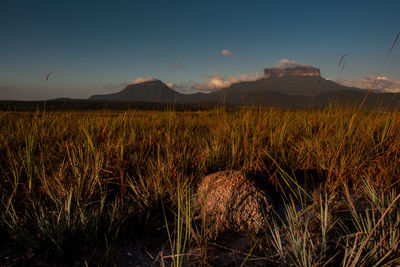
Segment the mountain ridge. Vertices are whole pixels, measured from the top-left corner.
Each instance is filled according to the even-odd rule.
[[[267,105],[271,104],[271,99],[275,99],[278,102],[288,102],[288,98],[298,98],[302,97],[305,99],[326,93],[338,91],[362,91],[362,89],[352,87],[348,87],[323,78],[319,76],[307,76],[284,76],[280,77],[276,76],[263,78],[253,81],[245,81],[232,84],[230,86],[211,93],[205,93],[183,94],[175,91],[159,80],[149,81],[129,85],[120,92],[109,94],[89,96],[89,100],[100,101],[142,102],[165,103],[215,103],[222,102],[226,104],[237,105],[245,104],[250,105],[261,103]]]
[[[305,107],[311,106],[315,107],[328,105],[333,102],[340,104],[350,104],[361,103],[368,94],[365,104],[370,106],[385,105],[395,106],[400,100],[400,94],[393,93],[371,92],[367,90],[354,87],[349,87],[324,78],[321,75],[320,69],[309,65],[289,64],[289,66],[280,66],[273,68],[265,68],[263,77],[259,79],[234,83],[226,87],[210,93],[204,93],[200,92],[191,94],[185,94],[177,92],[161,81],[157,80],[147,81],[128,85],[122,90],[116,93],[100,95],[95,95],[88,98],[88,101],[140,102],[155,103],[199,104],[225,104],[234,106],[243,105],[259,105],[283,107]]]

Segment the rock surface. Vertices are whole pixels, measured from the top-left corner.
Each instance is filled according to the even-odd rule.
[[[211,231],[217,234],[225,230],[232,230],[242,232],[252,232],[257,233],[265,224],[269,211],[271,208],[268,201],[267,196],[263,190],[257,186],[254,181],[243,172],[239,171],[222,171],[207,176],[201,179],[198,189],[196,201],[200,208],[200,216],[206,220],[206,224]]]
[[[265,78],[278,77],[301,77],[308,76],[321,77],[320,70],[321,69],[313,67],[311,66],[296,66],[298,67],[284,68],[265,68],[264,71],[264,76]]]

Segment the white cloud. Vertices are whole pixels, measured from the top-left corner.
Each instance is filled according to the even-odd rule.
[[[145,82],[154,81],[158,80],[153,77],[140,77],[132,81],[124,83],[124,85],[129,85],[141,83]]]
[[[184,82],[167,82],[166,85],[172,89],[179,92],[186,92],[189,87],[190,89],[190,83]]]
[[[223,55],[231,57],[234,57],[234,54],[230,51],[226,49],[223,49],[222,52]]]
[[[277,68],[288,68],[305,67],[311,67],[310,65],[304,64],[299,64],[294,61],[295,60],[282,59],[274,66]]]
[[[171,88],[174,89],[180,89],[185,87],[185,84],[180,82],[167,82],[166,85]]]
[[[167,82],[166,85],[171,88],[173,88],[175,85],[175,83],[171,82]]]
[[[395,79],[382,76],[368,76],[361,79],[345,80],[334,80],[334,81],[349,87],[355,87],[363,89],[371,89],[377,90],[383,92],[400,92],[400,79]]]
[[[222,76],[218,73],[217,72],[212,75],[208,77],[204,83],[194,83],[196,84],[190,86],[191,89],[197,91],[209,91],[218,90],[222,88],[226,88],[235,83],[246,81],[253,81],[261,78],[258,72],[254,73],[243,74],[239,74],[237,77],[233,75],[227,76],[229,77],[223,76]]]

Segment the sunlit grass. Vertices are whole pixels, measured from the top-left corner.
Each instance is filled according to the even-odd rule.
[[[400,117],[398,112],[381,110],[367,111],[351,108],[331,106],[323,109],[301,109],[297,110],[265,108],[218,108],[214,110],[194,112],[155,111],[135,111],[122,113],[102,112],[70,112],[24,113],[0,112],[0,156],[1,226],[21,251],[31,251],[43,261],[74,264],[110,264],[116,261],[118,248],[131,229],[152,222],[167,232],[168,254],[164,254],[165,260],[179,266],[195,259],[204,264],[212,263],[210,238],[204,220],[197,215],[193,196],[200,177],[215,171],[233,169],[249,172],[264,180],[271,190],[285,196],[284,210],[264,229],[265,237],[255,242],[244,255],[245,263],[251,262],[256,255],[264,254],[265,262],[291,265],[314,266],[334,263],[349,266],[389,264],[399,263],[399,227],[398,204],[400,165]],[[308,186],[305,171],[316,173],[317,187]]]

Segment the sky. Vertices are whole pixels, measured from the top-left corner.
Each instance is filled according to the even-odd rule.
[[[153,78],[161,80],[179,91],[188,93],[210,89],[210,85],[222,86],[231,82],[258,78],[266,67],[273,67],[283,62],[295,62],[299,64],[307,64],[320,68],[322,76],[349,85],[367,85],[376,74],[384,86],[392,91],[400,91],[400,44],[396,44],[384,67],[380,70],[400,28],[400,1],[231,1],[117,1],[82,1],[0,0],[0,99],[40,100],[44,98],[45,74],[51,72],[48,82],[48,98],[64,97],[86,98],[94,94],[112,93],[120,90],[127,84]],[[338,67],[340,57],[345,54],[345,66]]]

